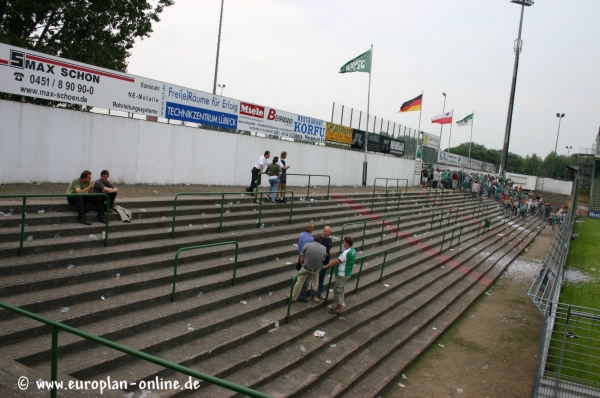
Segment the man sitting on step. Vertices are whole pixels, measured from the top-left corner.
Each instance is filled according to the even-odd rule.
[[[109,178],[109,174],[108,170],[101,170],[101,179],[95,180],[95,185],[94,192],[99,193],[106,193],[110,199],[110,208],[114,209],[116,198],[118,192],[118,188],[113,185],[108,179]],[[102,197],[101,199],[103,204],[107,203],[106,202],[106,198]]]
[[[88,170],[84,170],[81,174],[79,178],[73,180],[66,191],[67,194],[78,194],[75,196],[71,196],[67,197],[68,204],[76,205],[79,217],[79,222],[86,225],[91,225],[91,222],[86,219],[84,203],[91,203],[95,206],[97,213],[98,221],[105,224],[105,213],[99,196],[88,196],[87,193],[93,193],[96,184],[92,180],[92,173]]]

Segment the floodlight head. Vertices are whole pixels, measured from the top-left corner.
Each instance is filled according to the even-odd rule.
[[[559,117],[560,117],[560,113],[557,113],[556,116]]]
[[[442,93],[443,96],[446,97],[446,93]]]
[[[565,114],[563,112],[561,115],[561,118],[565,116]]]
[[[530,6],[534,4],[534,0],[511,0],[512,4],[513,3],[519,4],[525,6]]]

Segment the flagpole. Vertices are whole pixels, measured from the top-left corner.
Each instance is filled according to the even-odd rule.
[[[452,125],[453,123],[452,122],[450,123],[451,127],[450,125],[449,140],[448,149],[448,153],[450,153],[450,147],[451,137]],[[453,114],[453,108],[452,110],[452,116]]]
[[[364,140],[365,138],[365,149],[363,167],[363,186],[367,186],[367,160],[368,138],[369,121],[370,101],[370,97],[371,75],[372,65],[373,45],[371,45],[370,59],[369,72],[368,97],[367,108],[367,121],[365,135]]]
[[[470,137],[469,154],[469,160],[471,155],[472,137],[473,128],[474,118],[474,112],[473,110],[471,121],[471,133]]]
[[[420,126],[421,122],[421,118],[423,103],[423,98],[424,91],[422,91],[421,100],[421,104],[419,120],[418,127],[418,135],[422,134],[421,133]]]
[[[422,111],[423,106],[423,102],[424,96],[423,97],[424,91],[422,91],[421,98],[421,104],[419,117],[418,130],[416,136],[416,146],[415,159],[416,161],[416,156],[418,151],[419,143],[419,137],[421,137],[421,132],[420,128]],[[421,160],[423,160],[423,157],[421,157]]]

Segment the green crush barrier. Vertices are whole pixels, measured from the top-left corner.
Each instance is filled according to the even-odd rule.
[[[376,177],[374,180],[373,193],[375,192],[377,180],[385,180],[386,183],[385,187],[387,191],[389,181],[396,181],[396,188],[400,190],[399,182],[402,181],[406,181],[405,192],[406,193],[407,193],[408,185],[408,179],[385,178],[380,177]]]
[[[22,198],[21,217],[20,234],[19,255],[23,256],[23,246],[25,222],[26,206],[26,202],[27,198],[35,197],[39,198],[42,197],[79,197],[83,194],[11,194],[7,195],[0,195],[0,198]],[[108,247],[108,231],[109,221],[110,197],[105,193],[88,193],[87,196],[98,196],[106,198],[105,225],[104,238],[104,246]]]
[[[308,177],[307,196],[305,197],[309,198],[310,196],[310,185],[311,177],[327,177],[328,181],[327,186],[327,197],[329,200],[330,196],[330,183],[331,177],[328,175],[305,174],[288,173],[285,174],[288,176],[306,176]]]
[[[240,192],[182,192],[175,195],[174,199],[172,220],[171,237],[173,239],[175,234],[177,207],[179,196],[200,196],[221,195],[220,211],[219,228],[219,232],[223,232],[222,231],[224,208],[224,199],[225,195],[240,195]],[[288,224],[292,222],[294,198],[294,192],[285,190],[287,191],[276,191],[276,193],[283,193],[292,195],[291,196],[289,217]],[[260,202],[257,224],[260,228],[260,223],[262,215],[262,199]],[[261,197],[270,193],[261,191],[256,193]]]
[[[384,271],[387,255],[387,250],[380,250],[382,251],[375,252],[356,259],[356,261],[361,260],[361,264],[357,276],[357,281],[355,287],[354,293],[356,294],[358,290],[360,278],[361,277],[364,260],[370,257],[376,256],[382,253],[384,254],[384,256],[381,268],[380,276],[378,282],[381,284]],[[332,277],[334,272],[332,267],[329,279],[327,291],[325,298],[324,305],[326,306],[327,304],[329,293],[331,286]]]
[[[225,380],[206,374],[197,371],[180,365],[128,347],[53,320],[44,317],[0,301],[0,307],[48,325],[52,327],[51,352],[51,380],[53,387],[50,391],[50,397],[55,398],[57,395],[56,383],[57,379],[58,357],[58,331],[61,330],[135,357],[155,364],[163,367],[216,385],[248,396],[254,398],[273,398],[271,396],[255,390],[229,382]]]
[[[381,218],[374,220],[370,220],[362,221],[347,223],[343,224],[342,229],[340,241],[340,252],[342,252],[342,248],[344,237],[344,230],[346,226],[350,225],[354,225],[363,224],[363,233],[362,237],[361,250],[364,250],[364,245],[366,229],[366,223],[372,223],[381,222],[380,245],[382,245],[382,240],[384,232],[385,225],[389,225],[391,224],[384,221],[389,220],[397,220],[396,233],[396,241],[398,240],[399,234],[400,215],[396,216]]]
[[[178,262],[179,256],[181,252],[200,249],[204,248],[221,246],[226,245],[235,245],[235,254],[233,270],[232,285],[233,287],[235,284],[235,280],[236,276],[238,255],[239,250],[239,246],[237,241],[230,241],[224,242],[203,245],[199,246],[187,247],[182,248],[177,251],[175,257],[173,277],[171,298],[171,302],[175,302],[175,295],[177,279],[177,272]]]

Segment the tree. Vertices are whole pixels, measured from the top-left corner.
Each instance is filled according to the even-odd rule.
[[[173,4],[174,0],[155,0],[151,2],[144,0],[0,0],[0,42],[78,61],[126,73],[128,56],[136,38],[142,39],[149,36],[152,31],[152,22],[158,22],[160,13],[167,7]]]

